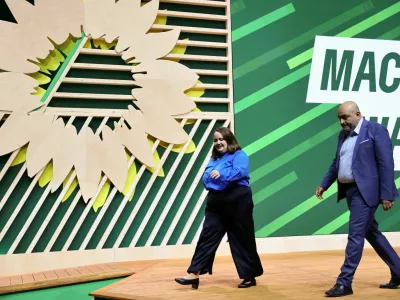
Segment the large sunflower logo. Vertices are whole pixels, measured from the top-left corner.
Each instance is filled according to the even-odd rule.
[[[0,129],[0,156],[13,152],[28,144],[26,151],[26,161],[28,174],[31,178],[42,171],[52,161],[51,192],[56,191],[74,169],[78,179],[83,198],[86,202],[96,194],[103,172],[120,192],[124,191],[128,177],[127,152],[147,167],[155,167],[156,163],[149,139],[157,139],[164,143],[177,145],[186,143],[189,137],[183,128],[184,120],[179,123],[174,119],[178,116],[188,113],[196,108],[195,102],[184,92],[196,85],[198,81],[198,75],[178,62],[164,59],[176,45],[180,34],[179,30],[154,33],[148,33],[156,19],[160,0],[153,0],[143,5],[140,0],[36,0],[34,6],[24,0],[5,0],[18,24],[0,21],[0,41],[7,46],[0,49],[0,69],[5,71],[0,73],[0,111],[10,114]],[[97,134],[89,126],[78,132],[71,122],[66,123],[61,117],[55,116],[48,111],[48,104],[60,84],[56,77],[45,92],[39,86],[46,77],[43,72],[43,62],[48,60],[57,61],[58,48],[84,47],[90,41],[99,41],[105,45],[113,45],[112,50],[124,60],[131,69],[134,85],[131,95],[132,104],[122,113],[120,121],[114,123],[114,130],[107,125]],[[68,43],[72,39],[80,43]],[[62,67],[69,68],[68,63]]]

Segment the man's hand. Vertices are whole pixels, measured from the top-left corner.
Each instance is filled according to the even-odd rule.
[[[218,179],[220,177],[220,173],[216,170],[212,170],[210,174],[211,178],[216,179]]]
[[[318,186],[318,187],[315,194],[316,194],[316,195],[318,199],[323,200],[323,193],[326,191],[320,186]]]
[[[393,206],[393,201],[387,200],[382,200],[382,204],[384,211],[389,211]]]

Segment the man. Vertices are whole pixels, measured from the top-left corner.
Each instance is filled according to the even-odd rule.
[[[321,184],[316,191],[316,196],[321,200],[324,192],[337,180],[338,184],[338,201],[346,197],[350,213],[348,241],[346,248],[345,260],[336,283],[333,288],[324,293],[329,297],[339,297],[353,294],[351,285],[356,270],[360,262],[364,245],[364,237],[369,242],[380,257],[389,266],[391,273],[391,279],[389,283],[381,285],[380,288],[396,289],[400,284],[400,259],[393,248],[379,230],[374,215],[381,202],[385,212],[392,208],[394,199],[399,196],[394,181],[394,166],[392,146],[387,129],[383,126],[363,119],[356,103],[350,101],[342,104],[338,110],[338,118],[343,129],[340,133],[335,158]]]

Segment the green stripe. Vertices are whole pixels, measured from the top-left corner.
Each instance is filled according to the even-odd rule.
[[[333,233],[335,231],[347,223],[348,223],[350,215],[350,211],[347,211],[341,215],[334,220],[329,223],[314,233],[314,235],[325,235]]]
[[[318,230],[314,233],[315,235],[322,234],[331,234],[342,226],[348,223],[350,215],[350,211],[347,211],[337,218]],[[385,221],[381,224],[380,228],[382,231],[386,230],[398,222],[399,222],[399,215],[395,214],[389,218],[385,219]],[[395,182],[396,188],[399,189],[400,185],[400,178],[398,178]]]
[[[301,79],[307,76],[310,72],[311,64],[309,64],[289,74],[269,85],[239,101],[234,105],[235,115],[257,103],[274,94],[296,82]]]
[[[320,116],[333,108],[337,107],[337,104],[319,104],[317,106],[284,125],[269,133],[261,138],[246,146],[243,150],[250,156],[287,135],[304,125]]]
[[[77,40],[74,45],[71,51],[66,58],[57,72],[46,91],[41,100],[42,103],[46,102],[47,99],[49,95],[52,91],[57,82],[58,82],[64,71],[69,64],[73,56],[79,47],[85,35],[82,31],[82,37]]]
[[[380,225],[380,230],[383,231],[381,232],[390,230],[390,228],[400,222],[400,212],[393,214],[389,217],[388,217],[383,221],[382,221]]]
[[[290,3],[264,16],[245,25],[237,29],[232,32],[232,41],[234,42],[260,29],[291,14],[296,11],[292,3]]]
[[[318,145],[332,136],[338,133],[340,129],[338,123],[336,122],[330,126],[326,128],[309,139],[297,145],[288,151],[275,158],[254,171],[250,175],[251,180],[252,184],[259,180],[270,173],[279,168],[285,164],[295,159],[302,154]]]
[[[390,17],[394,15],[400,11],[400,2],[399,2],[391,6],[355,25],[340,33],[335,36],[340,37],[352,37],[372,27]],[[293,69],[302,64],[312,59],[313,52],[313,48],[312,48],[298,55],[287,61],[287,63],[290,69]]]
[[[312,208],[321,203],[322,201],[318,199],[315,195],[311,196],[311,197],[279,217],[256,232],[256,237],[266,237],[272,234]],[[326,200],[337,192],[337,186],[335,185],[328,190],[324,193],[324,198]]]
[[[311,64],[308,64],[273,83],[267,86],[247,97],[237,102],[234,107],[235,109],[235,114],[239,113],[244,110],[259,102],[272,95],[287,87],[308,75],[310,72]],[[392,30],[388,32],[378,38],[382,38],[397,37],[400,33],[400,28],[398,26]],[[310,48],[311,52],[314,50]],[[312,52],[311,55],[312,58]]]
[[[380,36],[379,39],[393,40],[399,37],[400,35],[400,26],[398,26],[396,27],[390,31]]]
[[[231,5],[230,9],[231,15],[233,15],[245,9],[246,8],[243,0],[239,0],[233,3],[231,3]]]
[[[395,214],[385,219],[381,224],[380,229],[381,231],[385,231],[389,229],[400,221],[400,212]],[[396,187],[399,191],[400,185],[400,177],[395,180],[395,183]],[[396,203],[395,204],[396,206]]]
[[[295,38],[253,59],[234,69],[233,75],[235,80],[257,69],[282,56],[292,51],[298,47],[314,39],[317,34],[321,35],[350,20],[359,16],[373,8],[373,3],[369,0],[324,23],[307,32],[306,32]]]
[[[284,176],[255,194],[254,193],[253,200],[254,204],[256,205],[262,202],[268,198],[269,197],[278,192],[297,180],[298,179],[297,174],[293,171],[288,174]]]

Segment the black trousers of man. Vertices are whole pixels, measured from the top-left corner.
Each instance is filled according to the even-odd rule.
[[[241,279],[249,279],[254,278],[263,274],[263,270],[259,256],[257,252],[254,231],[253,210],[254,204],[253,204],[251,188],[246,186],[235,186],[223,191],[210,191],[207,198],[204,223],[188,273],[193,273],[199,271],[201,275],[207,273],[212,274],[212,269],[216,251],[223,237],[227,233],[230,247],[233,258],[238,274]]]

